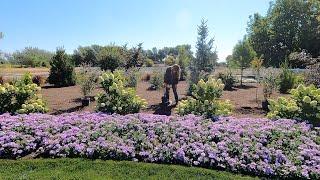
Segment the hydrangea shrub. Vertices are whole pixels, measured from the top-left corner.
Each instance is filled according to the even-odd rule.
[[[0,113],[10,112],[11,113],[33,113],[37,112],[40,113],[44,113],[48,111],[46,104],[42,99],[40,94],[39,93],[41,89],[40,87],[35,84],[26,84],[22,81],[18,81],[15,85],[11,85],[7,83],[3,84],[5,85],[0,85]]]
[[[97,107],[98,111],[110,113],[125,114],[135,113],[139,112],[141,108],[146,108],[147,102],[143,99],[138,96],[133,88],[125,88],[124,83],[125,79],[121,73],[116,71],[115,73],[107,72],[103,74],[103,75],[99,77],[100,81],[105,93],[101,93],[97,95],[96,100],[97,98]]]
[[[207,117],[211,117],[221,115],[227,115],[231,114],[232,110],[232,105],[229,100],[218,100],[222,96],[223,88],[224,90],[224,85],[220,79],[217,80],[212,77],[209,77],[207,82],[202,79],[195,85],[193,85],[192,96],[185,100],[182,100],[178,105],[176,109],[177,113],[181,115],[192,114],[199,115],[203,115]]]
[[[276,100],[269,100],[270,105],[269,106],[270,111],[268,114],[268,118],[292,118],[302,120],[307,120],[311,122],[316,122],[320,120],[320,89],[317,89],[314,85],[306,86],[301,84],[297,88],[290,91],[291,97],[288,98],[280,97]]]
[[[320,174],[320,133],[319,129],[312,129],[306,122],[298,123],[294,120],[283,119],[275,121],[261,118],[246,118],[220,117],[217,122],[192,115],[177,117],[146,114],[132,114],[124,116],[118,115],[109,115],[101,113],[73,113],[56,116],[41,114],[11,116],[7,114],[0,116],[0,158],[19,158],[24,156],[53,158],[58,157],[77,157],[101,159],[127,160],[158,163],[181,164],[210,168],[221,169],[279,179],[320,179]]]

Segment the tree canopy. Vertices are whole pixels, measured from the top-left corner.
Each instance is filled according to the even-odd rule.
[[[279,67],[280,64],[285,61],[289,54],[293,52],[300,52],[304,49],[315,57],[320,55],[320,1],[316,0],[276,0],[275,2],[271,3],[268,12],[266,16],[262,16],[259,14],[254,14],[250,19],[247,30],[250,43],[259,56],[263,55],[265,60],[263,65],[270,66],[274,66]]]

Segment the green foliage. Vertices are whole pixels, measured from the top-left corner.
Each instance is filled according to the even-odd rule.
[[[0,85],[0,113],[6,113],[4,112],[15,113],[36,113],[36,112],[40,113],[44,113],[48,111],[48,107],[47,109],[46,104],[42,99],[39,93],[41,89],[41,88],[36,85],[37,84],[30,83],[30,74],[26,74],[23,79],[22,79],[18,81],[13,85],[6,83],[2,85]]]
[[[153,71],[151,75],[150,82],[152,90],[153,89],[158,90],[162,88],[163,86],[164,80],[164,76],[162,72],[158,71]]]
[[[65,50],[61,49],[57,49],[57,50],[50,63],[51,67],[50,69],[50,73],[48,79],[49,83],[59,87],[71,86],[75,85],[76,81],[74,67],[69,56],[65,53]]]
[[[29,71],[28,73],[25,73],[22,78],[22,82],[25,84],[32,84],[33,83],[32,79],[32,75]]]
[[[126,80],[125,86],[127,87],[136,88],[139,80],[140,78],[140,74],[138,70],[138,69],[135,68],[131,68],[127,70],[125,74]]]
[[[76,49],[78,50],[75,50],[73,55],[72,58],[73,61],[76,66],[79,66],[83,64],[89,64],[93,66],[94,66],[98,65],[98,61],[97,56],[98,53],[102,47],[95,45],[92,46],[82,47],[81,46]],[[93,46],[94,47],[97,46],[94,50]]]
[[[98,103],[97,107],[99,111],[110,113],[124,114],[137,113],[143,108],[147,105],[146,101],[138,96],[136,94],[135,90],[131,88],[125,88],[124,83],[125,78],[121,72],[118,71],[114,73],[108,72],[104,73],[103,75],[99,77],[100,81],[105,93],[98,94],[96,98]]]
[[[102,48],[98,55],[98,58],[99,64],[102,70],[109,70],[113,71],[118,68],[124,66],[126,62],[125,61],[127,56],[125,48],[117,46],[110,45]]]
[[[312,84],[319,88],[320,88],[320,63],[316,63],[316,64],[309,66],[308,65],[308,70],[309,70],[306,74],[306,80],[305,78],[306,84],[312,85],[310,84]]]
[[[268,100],[268,97],[269,99],[271,95],[277,87],[277,79],[274,75],[273,72],[269,71],[264,75],[264,76],[262,80],[263,90],[264,99],[267,100]]]
[[[52,53],[45,50],[42,50],[38,48],[34,47],[27,47],[21,51],[17,51],[14,53],[13,54],[13,58],[11,61],[12,64],[16,64],[25,66],[30,67],[49,67],[49,62],[53,55]]]
[[[99,75],[99,72],[94,68],[87,64],[82,64],[78,73],[77,74],[77,84],[80,86],[83,96],[86,97],[91,94],[94,89],[96,88]]]
[[[144,54],[142,53],[143,49],[142,47],[142,43],[139,43],[137,46],[132,48],[127,52],[128,56],[125,66],[126,69],[128,69],[136,67],[141,67],[144,63],[146,58]]]
[[[145,63],[146,67],[153,67],[154,65],[154,63],[152,59],[148,58],[149,59],[146,59]]]
[[[314,0],[277,0],[272,3],[266,16],[262,16],[258,14],[254,14],[250,19],[248,26],[248,36],[253,47],[259,56],[264,54],[264,64],[267,66],[274,66],[278,67],[288,56],[291,52],[299,52],[303,49],[312,54],[312,56],[316,57],[320,55],[320,33],[319,28],[320,24],[320,20],[319,16],[320,12],[320,1]],[[296,64],[290,64],[294,66]]]
[[[198,115],[202,115],[210,118],[214,116],[225,115],[230,115],[232,110],[232,104],[227,100],[225,101],[217,99],[221,97],[223,91],[224,85],[220,79],[216,80],[209,76],[208,82],[201,79],[196,85],[193,85],[192,97],[190,97],[186,100],[182,100],[177,106],[176,110],[179,115],[194,114]]]
[[[297,88],[290,91],[291,97],[287,98],[280,97],[278,100],[269,100],[270,105],[269,106],[270,111],[268,114],[268,118],[277,118],[275,119],[284,118],[288,118],[302,120],[310,121],[311,123],[320,124],[319,119],[320,121],[320,89],[317,89],[314,85],[309,86],[299,85]]]
[[[182,46],[177,46],[178,48],[179,53],[177,57],[177,61],[179,66],[180,66],[181,72],[180,76],[180,80],[185,80],[188,74],[187,71],[188,65],[189,67],[190,62],[193,57],[192,58],[191,46],[189,45],[180,45]]]
[[[123,179],[161,179],[165,180],[180,179],[221,179],[219,180],[235,179],[240,180],[245,179],[249,180],[258,178],[236,174],[229,172],[193,167],[189,167],[174,165],[170,165],[138,162],[102,160],[93,160],[77,158],[58,158],[54,159],[39,159],[17,160],[0,160],[0,178],[9,179],[42,179],[46,180],[51,179]]]
[[[256,57],[256,53],[253,49],[249,42],[249,41],[245,36],[244,39],[236,44],[233,50],[232,58],[233,60],[235,65],[241,68],[241,78],[240,83],[242,87],[243,71],[244,69],[250,67],[250,64],[252,60]]]
[[[279,76],[279,89],[280,93],[287,93],[294,87],[296,80],[296,76],[289,68],[287,63],[285,63],[281,65],[281,72]]]
[[[198,26],[198,35],[196,47],[196,58],[192,58],[190,64],[190,72],[191,70],[190,77],[190,86],[194,86],[192,85],[195,84],[200,80],[199,77],[200,72],[202,71],[210,73],[214,70],[214,66],[218,58],[216,50],[211,50],[213,49],[213,45],[214,39],[212,38],[208,40],[209,32],[207,25],[207,21],[203,20],[202,19],[200,26]]]
[[[228,73],[219,73],[218,75],[218,79],[221,79],[223,84],[224,84],[224,90],[232,90],[232,88],[233,88],[236,81],[234,77],[233,76],[231,71],[226,72]]]
[[[168,66],[171,66],[175,64],[176,62],[176,60],[174,56],[170,55],[168,56],[167,56],[165,60],[165,64]]]

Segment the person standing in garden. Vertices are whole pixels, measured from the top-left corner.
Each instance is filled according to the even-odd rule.
[[[165,104],[169,104],[169,98],[170,84],[172,87],[175,99],[175,104],[179,103],[178,102],[177,84],[178,84],[180,77],[180,66],[176,64],[174,64],[174,65],[167,68],[165,73],[164,75],[164,79],[165,93],[163,98],[162,99],[162,103]]]

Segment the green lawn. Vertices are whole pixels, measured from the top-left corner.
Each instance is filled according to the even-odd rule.
[[[167,165],[144,163],[140,163],[124,161],[110,161],[79,159],[37,159],[33,160],[0,160],[0,179],[255,179],[249,176],[238,175],[228,172],[205,169],[201,168],[189,167],[174,165]]]

